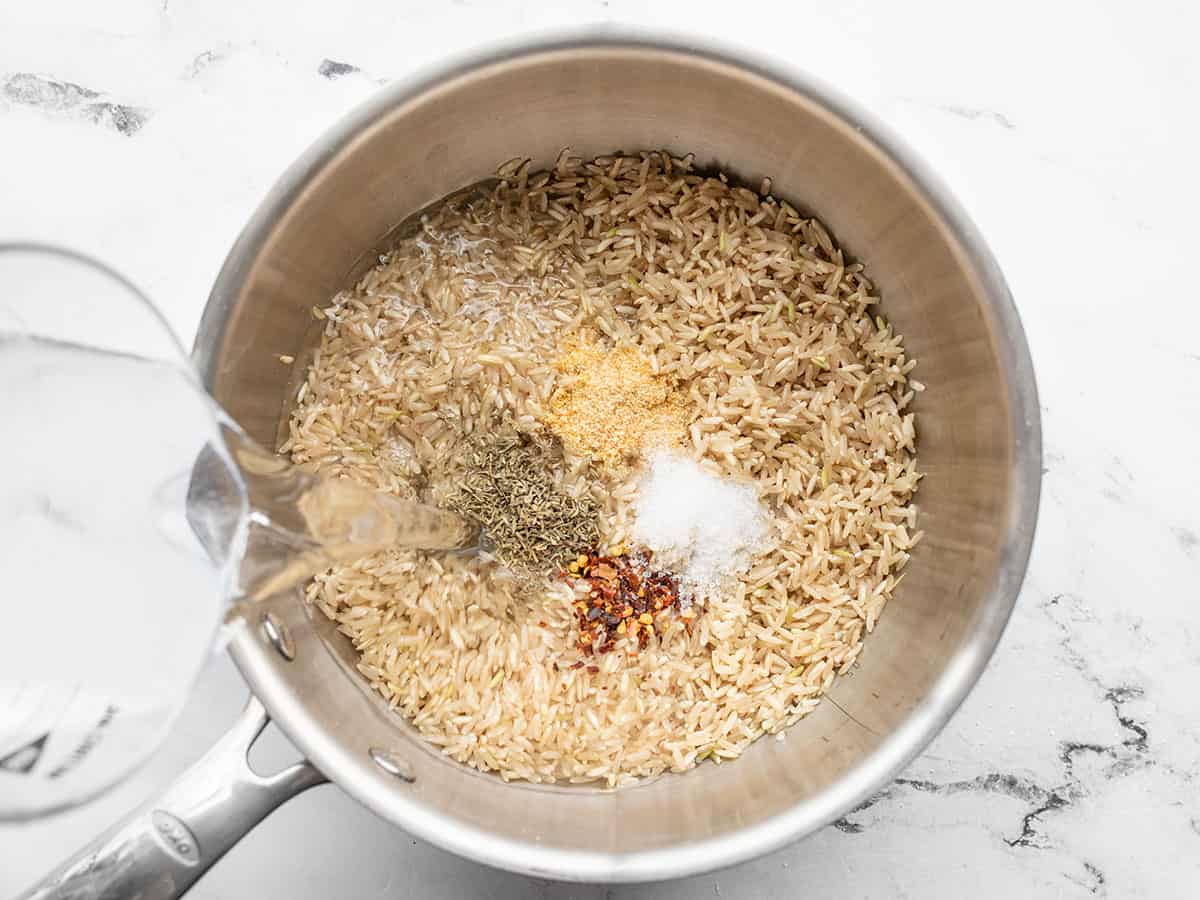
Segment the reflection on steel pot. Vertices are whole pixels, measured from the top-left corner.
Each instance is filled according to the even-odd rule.
[[[919,400],[922,528],[927,532],[853,676],[836,682],[828,702],[791,729],[785,741],[759,741],[736,762],[615,791],[506,783],[461,766],[431,748],[356,676],[354,651],[328,620],[307,610],[295,591],[234,613],[230,651],[260,702],[316,769],[381,816],[428,841],[480,862],[544,877],[593,881],[638,881],[686,875],[738,862],[797,839],[834,820],[887,783],[942,728],[983,670],[1014,605],[1032,540],[1040,480],[1040,433],[1033,373],[1019,321],[999,272],[975,230],[928,172],[864,114],[803,77],[678,43],[608,36],[575,38],[478,57],[388,88],[337,125],[288,171],[255,215],[233,249],[210,298],[196,343],[197,364],[216,399],[259,441],[274,441],[316,334],[310,312],[367,270],[384,235],[413,212],[490,174],[497,163],[521,155],[544,167],[566,146],[585,158],[616,150],[666,147],[757,184],[770,175],[777,193],[819,215],[851,253],[868,260],[888,318],[903,335],[929,389]],[[182,889],[276,802],[320,779],[306,767],[284,774],[276,785],[249,784],[226,748],[185,775],[182,784],[123,827],[147,830],[166,820],[199,842],[194,858],[169,839],[139,844],[142,896],[161,897]],[[254,708],[240,727],[245,745],[257,722]],[[278,352],[299,358],[293,373],[278,364]],[[175,875],[149,881],[154,864]],[[75,863],[52,877],[70,881]],[[219,814],[219,837],[205,837]]]

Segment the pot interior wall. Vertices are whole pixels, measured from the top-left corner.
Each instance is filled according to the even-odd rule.
[[[312,312],[363,270],[389,230],[416,210],[488,175],[503,161],[522,155],[549,166],[564,146],[585,157],[619,150],[662,148],[695,154],[698,164],[734,173],[752,187],[769,174],[777,194],[820,216],[850,253],[865,261],[883,296],[882,311],[904,335],[928,390],[918,403],[919,463],[927,475],[918,497],[925,536],[853,675],[838,680],[832,698],[780,740],[761,740],[738,761],[616,792],[509,785],[467,770],[430,751],[352,672],[353,652],[325,621],[308,616],[290,596],[272,601],[297,637],[297,661],[290,664],[263,652],[258,634],[247,627],[234,643],[234,656],[286,731],[347,790],[381,813],[433,838],[448,823],[513,849],[534,844],[546,854],[582,852],[611,874],[620,870],[627,854],[721,838],[807,807],[814,827],[848,802],[847,775],[877,766],[877,752],[943,690],[941,680],[985,618],[1008,615],[996,602],[1010,527],[1014,445],[1006,344],[979,273],[938,212],[912,180],[865,135],[814,98],[717,61],[636,46],[535,53],[477,68],[415,93],[387,96],[353,117],[354,133],[288,174],[273,199],[283,207],[251,224],[263,237],[226,271],[207,312],[197,359],[218,401],[259,440],[272,444],[294,383],[276,354],[302,355],[315,338]],[[417,779],[411,785],[382,774],[366,758],[369,746],[390,747],[410,761]],[[496,862],[493,854],[448,841],[455,849]]]

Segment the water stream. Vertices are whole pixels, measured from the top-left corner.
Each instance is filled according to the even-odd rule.
[[[230,601],[253,602],[299,584],[324,569],[391,547],[438,549],[472,548],[480,533],[460,516],[303,470],[252,441],[205,393],[186,361],[166,361],[0,329],[0,384],[5,402],[0,437],[0,551],[5,577],[0,635],[0,821],[77,803],[133,767],[155,747],[186,699],[191,683],[216,642],[219,624]]]

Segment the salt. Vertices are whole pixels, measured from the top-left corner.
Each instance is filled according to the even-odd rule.
[[[706,471],[697,463],[675,453],[660,451],[650,455],[648,472],[641,481],[634,506],[636,518],[632,533],[635,540],[655,552],[655,567],[668,568],[678,574],[684,588],[699,596],[711,596],[733,577],[748,568],[756,551],[761,548],[769,534],[768,518],[753,487],[721,478]]]

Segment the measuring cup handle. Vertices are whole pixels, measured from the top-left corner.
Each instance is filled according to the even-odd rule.
[[[268,777],[259,775],[249,767],[247,753],[270,719],[261,703],[252,696],[235,725],[199,760],[161,794],[66,861],[23,896],[23,900],[127,900],[165,900],[182,896],[204,872],[274,809],[298,793],[327,780],[306,760]]]

